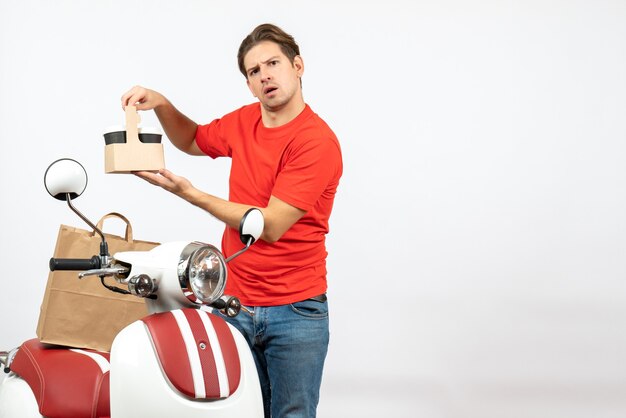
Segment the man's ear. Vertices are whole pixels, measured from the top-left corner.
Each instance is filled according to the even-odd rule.
[[[297,72],[298,77],[302,77],[302,76],[304,72],[304,64],[303,60],[301,56],[297,55],[298,56],[295,56],[293,61],[293,65]]]
[[[256,98],[257,97],[252,88],[251,85],[250,81],[246,78],[246,83],[249,89],[253,96],[254,97]]]

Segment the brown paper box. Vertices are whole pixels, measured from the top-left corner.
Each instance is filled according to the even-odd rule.
[[[105,145],[105,173],[129,173],[133,171],[151,171],[155,172],[165,167],[164,158],[164,151],[162,143],[142,143],[139,139],[137,126],[139,122],[139,117],[135,106],[126,106],[126,143],[118,143]]]
[[[114,337],[127,325],[147,315],[147,309],[143,299],[130,295],[124,295],[107,290],[101,283],[99,277],[89,277],[78,279],[78,271],[52,271],[49,275],[37,327],[37,335],[41,342],[81,348],[87,348],[103,351],[109,351]],[[54,254],[58,258],[88,258],[99,253],[100,237],[93,232],[65,225],[61,225]],[[125,238],[105,233],[111,255],[121,251],[143,251],[153,249],[159,243],[133,240],[131,226],[126,218],[116,213],[112,213],[104,216],[97,225],[100,230],[105,218],[116,217],[125,221],[127,225]],[[112,278],[105,278],[108,285],[118,285]]]

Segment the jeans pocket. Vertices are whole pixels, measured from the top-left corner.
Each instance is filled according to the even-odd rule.
[[[309,300],[301,301],[290,304],[292,311],[301,316],[314,319],[324,319],[328,317],[328,302],[320,302]]]

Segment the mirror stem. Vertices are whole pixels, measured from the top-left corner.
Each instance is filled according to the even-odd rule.
[[[253,242],[253,237],[250,237],[244,248],[229,257],[225,260],[225,263],[227,263],[231,261],[233,259],[245,252],[250,247]]]
[[[95,231],[101,237],[102,241],[100,248],[101,256],[108,256],[108,247],[103,233],[87,218],[79,211],[72,205],[70,195],[69,193],[66,193],[66,200],[71,210],[75,213]]]

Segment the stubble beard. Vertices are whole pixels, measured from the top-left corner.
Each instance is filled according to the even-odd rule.
[[[270,99],[265,101],[261,101],[262,106],[266,111],[275,113],[285,108],[292,100],[294,95],[293,94],[290,96],[282,98]]]

